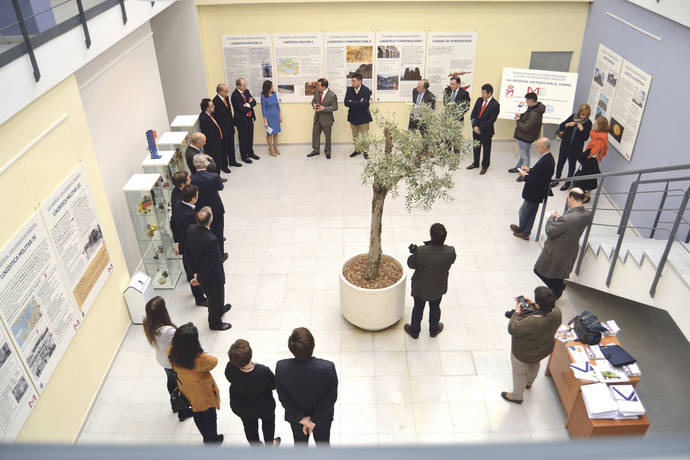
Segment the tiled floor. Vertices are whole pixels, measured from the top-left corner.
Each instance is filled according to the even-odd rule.
[[[513,142],[494,142],[493,165],[485,177],[464,169],[456,173],[455,201],[435,204],[433,212],[407,214],[400,199],[387,199],[383,227],[383,251],[405,259],[409,243],[427,239],[430,224],[439,220],[448,228],[448,244],[454,245],[459,256],[450,274],[449,291],[441,303],[445,331],[434,340],[423,333],[416,342],[403,333],[402,324],[409,320],[412,298],[408,298],[404,320],[384,332],[372,333],[360,331],[345,321],[339,313],[338,270],[344,256],[366,251],[371,193],[361,182],[362,158],[349,159],[350,145],[335,145],[333,159],[305,158],[307,146],[285,146],[281,158],[264,156],[255,164],[234,170],[222,194],[226,208],[226,229],[230,259],[226,263],[227,297],[234,307],[225,317],[234,327],[226,332],[208,331],[205,308],[195,307],[186,284],[171,292],[160,291],[166,298],[174,323],[192,321],[199,327],[202,346],[221,360],[213,373],[222,393],[222,407],[218,414],[219,431],[225,434],[226,444],[246,445],[240,420],[230,411],[224,369],[230,344],[239,337],[250,341],[256,361],[274,367],[276,360],[289,356],[286,340],[292,328],[306,325],[316,336],[316,355],[336,362],[340,383],[332,439],[334,445],[555,440],[567,438],[564,413],[552,383],[542,373],[520,407],[502,401],[500,391],[511,389],[510,340],[503,314],[517,294],[531,294],[538,281],[531,271],[540,247],[512,237],[507,225],[516,222],[521,188],[505,170],[514,165]],[[170,412],[164,374],[138,325],[131,327],[81,434],[80,442],[201,443],[201,438],[191,419],[182,423]],[[281,408],[277,410],[277,433],[288,446],[293,442]],[[575,314],[569,288],[560,303],[565,319]],[[548,209],[562,209],[566,193],[556,190]]]

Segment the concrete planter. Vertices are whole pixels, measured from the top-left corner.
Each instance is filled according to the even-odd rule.
[[[358,258],[366,258],[368,254],[364,253],[346,259],[341,266],[340,273],[340,303],[343,316],[352,324],[362,329],[370,331],[377,331],[385,329],[396,323],[402,318],[404,311],[406,288],[406,279],[407,275],[405,265],[397,258],[383,254],[381,258],[395,261],[402,269],[402,276],[394,285],[381,289],[368,289],[355,286],[346,279],[343,274],[343,268],[350,262]]]

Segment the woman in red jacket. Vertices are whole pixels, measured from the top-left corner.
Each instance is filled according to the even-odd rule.
[[[601,116],[595,119],[594,128],[590,133],[590,140],[579,159],[581,166],[580,171],[575,175],[584,176],[600,173],[599,164],[607,153],[608,149],[608,138],[609,124],[606,118]],[[590,192],[598,187],[598,179],[585,179],[587,180],[576,181],[574,186],[582,188],[585,192],[585,198],[582,202],[586,203],[590,201]]]

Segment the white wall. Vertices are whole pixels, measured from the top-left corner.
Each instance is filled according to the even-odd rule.
[[[154,129],[160,134],[169,128],[159,70],[150,25],[145,23],[75,73],[92,141],[108,199],[118,230],[120,240],[130,274],[135,270],[141,258],[122,188],[132,174],[143,172],[140,165],[146,154],[145,130]]]

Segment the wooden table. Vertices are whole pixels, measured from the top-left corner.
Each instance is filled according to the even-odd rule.
[[[556,339],[554,345],[554,349],[549,358],[545,375],[551,376],[567,415],[566,425],[572,437],[581,437],[619,435],[640,435],[645,433],[649,425],[649,421],[646,416],[633,420],[590,419],[587,413],[580,389],[584,385],[595,383],[589,381],[576,378],[569,366],[572,361],[566,347],[572,345],[586,346],[578,341],[563,343]],[[612,336],[602,338],[600,345],[620,344],[617,338]],[[629,384],[636,386],[639,381],[639,377],[631,377]],[[593,365],[596,360],[590,360]]]

